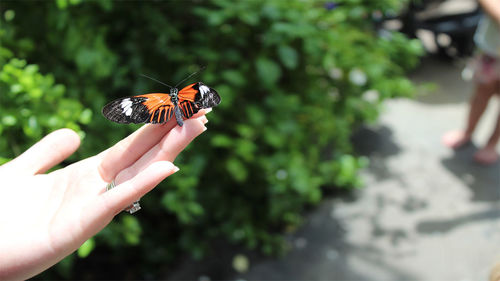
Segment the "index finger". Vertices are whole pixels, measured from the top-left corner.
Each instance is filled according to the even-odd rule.
[[[145,125],[127,137],[108,149],[99,154],[101,159],[98,170],[103,180],[109,182],[114,179],[119,172],[131,165],[160,141],[164,136],[168,132],[177,125],[175,119],[171,119],[166,124],[160,125],[153,125],[149,124]],[[191,118],[197,118],[209,112],[209,110],[201,110]]]

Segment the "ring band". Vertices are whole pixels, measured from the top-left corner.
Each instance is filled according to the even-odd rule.
[[[139,199],[132,204],[130,205],[126,208],[123,210],[128,212],[131,214],[132,214],[140,210],[141,208],[139,201]],[[106,185],[106,191],[108,191],[116,186],[115,181],[114,179],[113,181]]]

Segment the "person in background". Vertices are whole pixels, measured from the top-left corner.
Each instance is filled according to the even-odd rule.
[[[500,281],[500,261],[498,261],[493,267],[490,273],[490,276],[489,281]]]
[[[465,129],[456,131],[447,132],[442,139],[443,143],[448,147],[455,149],[459,148],[470,142],[479,120],[484,112],[488,103],[494,95],[500,96],[500,0],[478,0],[485,13],[485,14],[478,27],[474,36],[474,40],[479,51],[473,66],[473,78],[476,84],[476,89],[470,101],[470,106]],[[474,158],[478,163],[489,165],[495,163],[500,158],[496,148],[500,138],[500,111],[492,134],[486,144],[474,154]]]

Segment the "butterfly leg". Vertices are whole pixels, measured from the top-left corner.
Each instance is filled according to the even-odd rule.
[[[182,127],[183,125],[183,116],[179,106],[177,104],[174,109],[174,112],[176,120],[178,125]]]

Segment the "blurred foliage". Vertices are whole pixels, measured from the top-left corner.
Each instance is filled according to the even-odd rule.
[[[65,97],[65,87],[60,84],[55,84],[53,75],[41,75],[38,65],[28,65],[25,60],[10,58],[12,54],[8,49],[2,48],[0,58],[2,62],[0,70],[0,133],[2,137],[0,141],[0,165],[27,149],[38,140],[52,130],[64,127],[70,128],[78,132],[83,139],[84,133],[80,128],[79,124],[88,124],[92,117],[92,110],[84,108],[78,100]]]
[[[322,188],[362,186],[356,172],[367,163],[365,159],[354,156],[349,139],[352,131],[359,124],[376,120],[382,103],[389,98],[411,96],[415,88],[403,74],[416,65],[422,50],[419,42],[407,39],[403,34],[374,30],[372,17],[399,9],[400,0],[348,0],[333,2],[311,1],[233,1],[229,0],[132,2],[57,0],[53,2],[4,2],[1,7],[0,94],[0,154],[7,159],[17,155],[49,131],[63,127],[70,127],[87,136],[77,155],[78,159],[95,154],[121,139],[138,127],[112,124],[101,117],[100,110],[105,103],[117,97],[167,90],[140,77],[139,73],[147,73],[172,85],[201,66],[207,66],[197,79],[218,90],[223,101],[209,116],[208,131],[198,138],[175,162],[182,169],[141,200],[143,208],[136,216],[122,214],[98,235],[85,243],[78,252],[81,263],[101,254],[99,269],[111,272],[113,263],[119,274],[141,278],[146,276],[158,278],[158,266],[174,260],[185,250],[198,259],[211,252],[210,241],[221,237],[271,255],[284,249],[280,233],[286,228],[299,226],[303,209],[322,200]],[[59,274],[67,278],[75,277],[70,267],[79,260],[69,256],[58,266]]]

